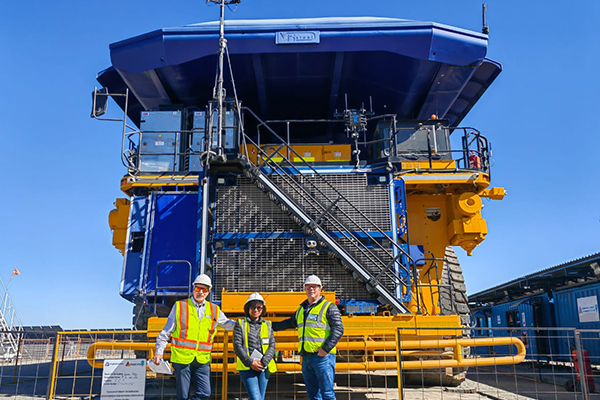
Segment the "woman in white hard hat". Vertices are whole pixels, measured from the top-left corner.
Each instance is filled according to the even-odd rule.
[[[263,297],[258,293],[253,293],[248,298],[244,306],[245,317],[238,320],[235,326],[233,339],[234,343],[234,350],[237,357],[237,362],[236,366],[242,381],[248,392],[250,400],[264,400],[269,376],[277,370],[274,359],[275,353],[275,341],[270,321],[266,321],[262,318],[266,313],[266,307]]]

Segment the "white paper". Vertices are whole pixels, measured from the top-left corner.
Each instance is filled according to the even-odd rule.
[[[255,359],[261,360],[263,356],[260,352],[255,349],[254,349],[250,356],[249,356],[251,360],[257,360]]]
[[[137,399],[143,400],[145,395],[146,360],[127,359],[123,360],[105,360],[103,366],[101,397],[102,400]]]
[[[166,374],[171,375],[173,374],[172,368],[168,362],[160,358],[159,365],[156,365],[153,360],[148,360],[148,365],[151,370],[156,373]]]

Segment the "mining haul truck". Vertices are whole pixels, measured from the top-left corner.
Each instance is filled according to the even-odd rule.
[[[271,319],[292,315],[302,300],[304,278],[314,273],[321,278],[327,296],[341,309],[346,329],[377,341],[386,329],[440,327],[456,329],[457,335],[469,336],[470,319],[464,278],[453,248],[459,246],[469,255],[484,239],[488,231],[481,213],[483,198],[502,200],[505,190],[490,186],[490,143],[477,129],[458,125],[502,70],[499,63],[486,58],[488,35],[440,24],[388,18],[357,17],[210,22],[157,30],[110,45],[112,66],[98,73],[92,116],[102,120],[110,97],[125,111],[122,120],[122,161],[127,172],[119,184],[126,196],[117,200],[109,218],[114,245],[124,256],[120,295],[134,304],[134,326],[159,332],[174,302],[190,295],[191,281],[201,272],[212,277],[211,301],[219,303],[228,316],[238,316],[249,293],[258,291],[265,297]],[[457,346],[454,365],[463,365],[468,346]]]

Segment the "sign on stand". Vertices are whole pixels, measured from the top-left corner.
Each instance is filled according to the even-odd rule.
[[[105,360],[103,370],[101,396],[101,400],[119,400],[144,399],[145,391],[146,365],[146,360],[142,359],[120,360]]]

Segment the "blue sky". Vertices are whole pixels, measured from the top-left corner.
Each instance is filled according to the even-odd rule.
[[[108,0],[97,2],[66,0],[59,2],[1,2],[0,7],[0,133],[2,138],[0,216],[0,276],[7,282],[15,266],[23,273],[13,279],[10,291],[16,309],[24,325],[61,325],[65,328],[130,327],[132,305],[118,296],[122,257],[112,246],[107,217],[115,198],[120,196],[119,181],[125,171],[120,162],[120,133],[118,125],[90,120],[90,92],[96,84],[95,74],[110,65],[108,44],[156,29],[218,19],[219,9],[202,1],[140,1]],[[470,294],[535,271],[600,251],[597,238],[600,230],[598,162],[595,148],[598,142],[598,74],[600,33],[596,27],[600,14],[600,2],[580,2],[493,0],[487,2],[490,30],[489,57],[504,64],[503,72],[461,125],[478,127],[492,143],[494,162],[492,174],[493,185],[505,187],[509,194],[502,202],[485,202],[484,214],[489,228],[488,238],[469,257],[458,248]],[[481,26],[481,2],[462,0],[437,0],[372,2],[328,0],[243,0],[235,13],[227,12],[227,19],[344,16],[380,16],[439,22],[480,32]]]

